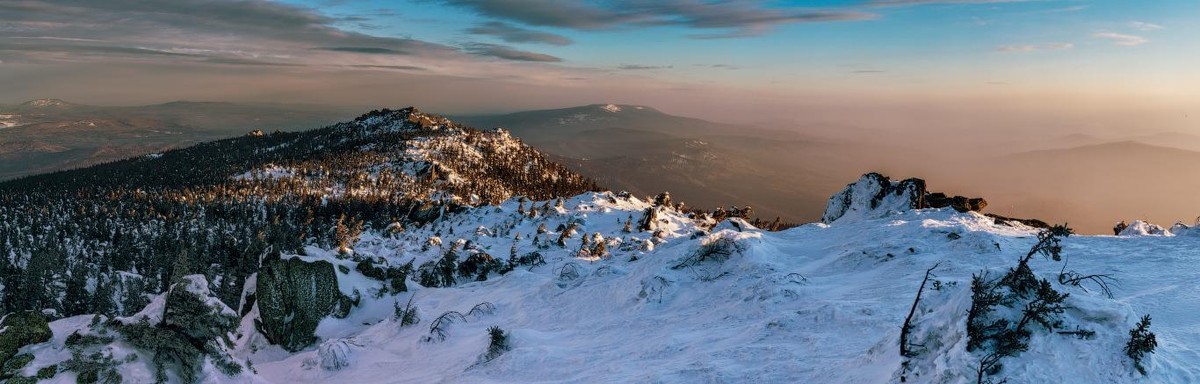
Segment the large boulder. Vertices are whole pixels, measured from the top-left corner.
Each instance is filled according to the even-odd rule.
[[[949,196],[940,192],[926,194],[925,203],[927,208],[939,208],[950,207],[959,212],[965,212],[972,211],[976,212],[981,211],[987,206],[987,202],[982,198],[969,198],[961,196]]]
[[[857,219],[882,217],[893,211],[904,211],[921,208],[925,205],[924,200],[926,189],[925,181],[920,179],[912,178],[900,181],[889,180],[886,176],[873,172],[864,175],[857,181],[849,185],[829,199],[822,221],[827,224],[846,218]]]
[[[336,311],[341,303],[343,296],[339,290],[334,266],[326,261],[306,262],[296,258],[274,260],[264,265],[259,272],[256,284],[256,292],[260,318],[256,322],[257,329],[271,342],[293,352],[302,349],[315,341],[314,333],[320,320]]]

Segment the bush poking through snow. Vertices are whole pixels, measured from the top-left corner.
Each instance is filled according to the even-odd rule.
[[[489,302],[481,302],[473,307],[466,315],[476,318],[486,315],[492,315],[495,311],[495,305]]]
[[[465,322],[466,318],[464,315],[456,311],[448,311],[436,318],[431,324],[429,334],[423,340],[427,342],[437,342],[444,341],[448,333],[449,326],[456,322]]]
[[[1107,274],[1097,274],[1087,275],[1071,270],[1066,270],[1067,263],[1065,261],[1058,277],[1059,284],[1075,286],[1082,288],[1082,282],[1090,281],[1098,286],[1108,299],[1113,299],[1114,297],[1110,288],[1110,284],[1117,284],[1116,279]]]
[[[1055,290],[1050,281],[1038,278],[1028,265],[1032,257],[1039,254],[1056,261],[1061,261],[1061,251],[1060,238],[1071,235],[1071,230],[1064,226],[1056,226],[1038,233],[1038,241],[1014,268],[1010,268],[1006,274],[997,281],[988,281],[985,273],[972,276],[972,305],[967,314],[967,351],[982,349],[988,353],[981,359],[977,369],[977,383],[991,382],[986,377],[998,373],[1002,367],[1000,362],[1004,357],[1015,356],[1028,350],[1032,334],[1030,324],[1036,323],[1052,332],[1063,324],[1058,316],[1065,310],[1064,301],[1070,295]],[[992,317],[998,305],[1019,310],[1020,316],[1016,322],[1000,316]]]
[[[1152,320],[1148,314],[1143,316],[1135,328],[1130,330],[1130,339],[1125,348],[1125,353],[1133,360],[1134,366],[1143,376],[1147,373],[1142,361],[1146,354],[1152,353],[1157,346],[1156,335],[1148,330]]]
[[[509,341],[509,335],[497,326],[493,326],[488,329],[490,340],[488,348],[483,360],[485,361],[490,361],[498,357],[511,349]]]
[[[399,321],[401,327],[404,327],[417,324],[420,320],[417,307],[413,305],[414,296],[410,298],[404,307],[399,306],[398,302],[394,302],[395,319]]]
[[[681,262],[672,268],[677,269],[692,266],[711,261],[716,262],[724,262],[736,254],[740,254],[746,250],[745,245],[741,243],[731,235],[726,234],[722,234],[717,236],[704,239],[699,248]]]
[[[109,352],[103,352],[98,351],[88,355],[85,355],[78,351],[73,351],[71,359],[61,364],[64,371],[73,371],[77,373],[76,380],[77,383],[91,383],[118,384],[123,382],[122,377],[116,368],[119,363],[114,360]]]
[[[318,348],[318,356],[320,360],[320,365],[324,370],[331,371],[336,371],[351,365],[353,354],[352,347],[360,346],[348,337],[324,341]]]
[[[558,280],[563,281],[572,281],[579,278],[581,274],[576,263],[572,262],[568,262],[561,267],[558,274]]]

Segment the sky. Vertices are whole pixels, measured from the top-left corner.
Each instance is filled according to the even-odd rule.
[[[653,106],[669,112],[718,120],[826,121],[856,115],[855,124],[889,124],[898,120],[969,119],[982,110],[998,116],[1015,114],[1039,122],[1075,119],[1072,124],[1099,124],[1148,118],[1167,129],[1193,127],[1200,87],[1200,2],[1189,0],[1124,1],[1040,0],[826,0],[803,1],[607,0],[602,1],[470,0],[236,0],[105,0],[0,0],[0,103],[17,103],[38,97],[101,105],[149,104],[176,100],[290,102],[364,106],[417,106],[448,114],[482,113],[612,102]]]

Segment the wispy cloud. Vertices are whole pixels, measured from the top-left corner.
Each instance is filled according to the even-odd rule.
[[[562,59],[551,55],[520,50],[510,47],[498,44],[478,43],[466,43],[463,47],[466,52],[480,56],[486,56],[517,61],[540,62],[561,62]]]
[[[1110,32],[1099,32],[1092,34],[1092,37],[1111,41],[1113,44],[1123,46],[1137,46],[1149,42],[1149,40],[1140,36]]]
[[[317,47],[312,50],[320,50],[336,52],[345,52],[352,53],[371,54],[396,55],[404,55],[409,53],[398,49],[375,47]]]
[[[937,4],[980,4],[1003,3],[1012,3],[1034,1],[1036,0],[874,0],[869,2],[869,4],[880,6],[905,6],[914,5]]]
[[[1073,5],[1075,6],[1070,6],[1059,8],[1055,8],[1042,11],[1042,13],[1060,13],[1077,12],[1085,10],[1089,8],[1089,6],[1083,5]]]
[[[1015,53],[1040,51],[1059,50],[1067,50],[1075,48],[1073,43],[1043,43],[1041,44],[1004,45],[996,48],[996,51],[1001,52],[1008,52]]]
[[[563,46],[571,44],[571,40],[563,36],[551,33],[532,30],[519,27],[508,23],[496,21],[491,21],[466,30],[473,34],[495,36],[506,42],[515,43],[539,43]]]
[[[1141,31],[1152,31],[1166,29],[1162,26],[1157,24],[1139,21],[1132,21],[1128,23],[1129,27]]]
[[[874,19],[874,14],[851,10],[823,10],[793,7],[769,7],[750,1],[717,2],[696,0],[651,1],[619,0],[591,3],[559,1],[501,0],[443,0],[446,4],[461,7],[487,17],[515,22],[527,25],[589,30],[623,28],[640,28],[658,26],[674,26],[715,32],[694,35],[698,38],[724,38],[754,36],[766,33],[776,26],[786,24]]]
[[[625,70],[649,70],[670,69],[674,66],[662,66],[648,65],[626,64],[622,64],[617,67],[618,69]]]

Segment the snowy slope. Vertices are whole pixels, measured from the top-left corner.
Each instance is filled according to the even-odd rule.
[[[445,248],[460,237],[497,258],[506,258],[517,234],[520,255],[537,250],[530,242],[541,223],[550,229],[539,239],[557,238],[556,227],[571,220],[583,223],[565,249],[553,244],[540,251],[548,264],[497,275],[481,283],[462,278],[455,288],[423,288],[411,280],[408,293],[375,295],[382,283],[360,275],[349,258],[338,258],[336,251],[309,247],[303,260],[326,260],[350,269],[337,275],[343,293],[361,292],[363,302],[345,319],[325,318],[316,332],[323,341],[335,341],[348,366],[335,371],[322,368],[319,342],[294,355],[266,343],[244,319],[234,357],[252,361],[256,372],[230,378],[205,368],[206,382],[319,383],[329,382],[388,383],[646,382],[651,383],[741,382],[898,383],[902,360],[898,352],[899,330],[926,269],[935,264],[939,290],[927,289],[916,318],[915,336],[930,352],[916,358],[908,382],[972,383],[979,355],[965,352],[964,327],[971,275],[985,270],[997,274],[1014,265],[1035,241],[1033,230],[995,225],[990,217],[948,209],[895,211],[883,216],[807,225],[774,234],[721,222],[709,235],[695,221],[668,209],[658,215],[664,239],[643,251],[652,234],[621,231],[627,218],[636,222],[650,203],[605,193],[589,193],[566,200],[562,208],[553,208],[553,201],[532,203],[549,211],[532,219],[518,212],[518,200],[474,209],[437,223],[395,234],[368,231],[353,250],[360,257],[383,257],[395,266],[416,258],[416,264],[439,257]],[[1072,236],[1063,241],[1068,268],[1089,273],[1108,273],[1120,280],[1110,300],[1092,287],[1056,287],[1070,294],[1066,321],[1098,332],[1088,341],[1035,329],[1030,351],[1007,360],[995,379],[1007,378],[1010,383],[1193,382],[1200,380],[1200,330],[1197,252],[1200,236],[1140,237]],[[1152,314],[1160,348],[1148,358],[1148,376],[1138,375],[1122,351],[1130,327],[1145,313]],[[718,238],[732,239],[741,251],[723,261],[692,262],[697,248]],[[490,325],[511,333],[512,351],[484,363]],[[424,341],[435,318],[449,310],[464,313],[464,321],[449,325],[445,341]],[[598,233],[608,240],[608,257],[578,257],[581,236]],[[32,345],[38,356],[27,372],[68,358],[58,345]],[[421,323],[403,328],[393,317],[393,305],[410,300],[419,308]],[[1063,263],[1035,257],[1031,268],[1053,281]],[[86,320],[77,317],[52,322],[57,344],[63,330],[84,328]],[[120,365],[125,378],[148,377],[145,363]],[[467,313],[483,301],[495,304],[492,313]],[[442,245],[421,249],[439,233]]]
[[[578,236],[566,248],[543,251],[549,264],[451,288],[423,289],[411,284],[412,292],[370,301],[345,320],[326,319],[317,332],[324,339],[353,337],[351,365],[339,371],[327,371],[315,366],[316,348],[290,356],[275,350],[247,354],[267,382],[881,382],[897,382],[901,359],[897,350],[899,330],[925,268],[941,263],[935,274],[946,288],[927,292],[918,323],[961,338],[972,272],[1005,270],[1033,244],[1033,231],[994,225],[988,217],[946,209],[905,212],[878,219],[807,225],[780,233],[726,229],[708,236],[731,236],[745,249],[723,263],[707,263],[676,269],[706,238],[689,238],[697,228],[680,214],[666,213],[668,239],[649,252],[614,250],[612,256],[594,261],[575,258]],[[1064,241],[1070,269],[1111,274],[1120,280],[1115,300],[1076,287],[1062,287],[1071,294],[1069,316],[1085,317],[1098,335],[1093,341],[1035,331],[1031,351],[1008,361],[999,376],[1014,382],[1192,382],[1200,379],[1200,356],[1191,346],[1200,345],[1199,293],[1194,288],[1197,238],[1071,237]],[[552,227],[572,217],[587,219],[583,232],[615,238],[646,237],[650,234],[623,234],[620,223],[649,204],[588,193],[569,200],[557,214],[535,220],[519,219],[515,200],[496,208],[482,208],[454,220],[454,231],[496,255],[505,255],[514,241],[508,236],[475,236],[477,226],[502,228],[515,220],[523,254],[539,222]],[[449,233],[449,226],[412,230],[396,238],[366,235],[355,251],[400,262],[433,258],[439,251],[417,252],[432,232]],[[1150,359],[1148,377],[1139,377],[1122,351],[1127,331],[1144,312],[1154,316],[1160,347]],[[973,382],[977,357],[966,354],[961,342],[945,349],[932,368],[909,379],[919,382]],[[422,342],[434,317],[451,310],[464,313],[482,301],[495,304],[495,312],[452,325],[444,342]],[[487,344],[486,328],[495,324],[512,333],[514,349],[491,362],[479,362]],[[406,302],[412,294],[423,322],[403,329],[390,317],[393,301]],[[1033,270],[1052,279],[1061,264],[1037,258]],[[343,290],[356,286],[366,293],[372,282],[347,275]],[[331,251],[309,254],[336,262]]]

